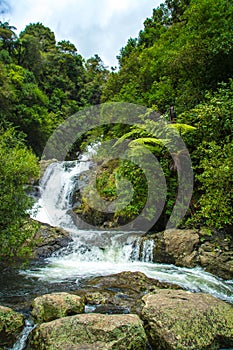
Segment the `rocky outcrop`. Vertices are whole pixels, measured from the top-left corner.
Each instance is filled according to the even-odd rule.
[[[10,308],[2,306],[0,306],[0,346],[12,346],[15,341],[16,337],[18,336],[22,329],[24,325],[24,319],[23,315],[14,311]]]
[[[121,350],[145,350],[147,339],[142,322],[137,315],[130,314],[126,315],[113,315],[91,314],[82,314],[63,318],[47,323],[43,323],[33,331],[30,343],[30,349],[33,350],[62,350],[66,349],[73,350],[92,350],[101,349],[106,350],[110,349]]]
[[[203,267],[208,271],[225,279],[233,279],[233,247],[231,241],[225,237],[221,240],[219,236],[218,239],[207,241],[201,244],[198,250],[198,264]]]
[[[47,294],[35,299],[32,305],[32,315],[37,325],[30,335],[27,349],[34,350],[54,350],[67,349],[76,350],[101,349],[106,350],[110,349],[135,350],[145,349],[168,350],[201,350],[227,348],[233,347],[233,306],[208,294],[187,292],[174,285],[170,285],[148,277],[140,272],[131,272],[127,271],[117,274],[89,279],[82,283],[82,287],[70,294],[66,293],[57,293]]]
[[[163,232],[152,234],[148,234],[143,237],[144,240],[150,239],[154,240],[153,262],[169,263],[184,267],[192,267],[199,266],[204,267],[207,271],[225,279],[233,279],[233,240],[231,236],[225,234],[215,233],[211,235],[205,235],[202,231],[194,230],[185,230],[174,229],[170,230],[167,230]]]
[[[175,262],[180,265],[191,266],[196,259],[197,254],[195,249],[198,245],[199,241],[199,235],[195,231],[189,230],[166,230],[164,233],[164,241],[166,249],[166,253],[173,257]]]
[[[233,310],[232,306],[211,296],[206,294],[192,293],[181,290],[160,290],[153,294],[149,294],[143,297],[144,305],[142,312],[142,317],[145,323],[146,331],[150,342],[153,348],[159,350],[192,350],[220,349],[221,347],[229,347],[233,346]]]
[[[72,239],[69,233],[63,229],[58,227],[53,227],[49,225],[45,224],[41,224],[39,229],[37,233],[34,238],[34,239],[36,243],[36,247],[34,250],[32,258],[46,258],[50,256],[56,251],[60,249],[68,246],[68,245],[72,240]]]
[[[32,304],[33,309],[32,310],[32,315],[36,323],[41,323],[50,321],[66,316],[72,315],[79,314],[84,312],[84,303],[82,298],[76,295],[69,294],[69,293],[62,292],[58,293],[47,294],[40,297],[35,298]]]

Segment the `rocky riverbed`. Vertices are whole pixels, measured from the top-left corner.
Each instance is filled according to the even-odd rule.
[[[206,294],[200,293],[193,293],[182,290],[174,285],[171,290],[169,285],[147,277],[141,273],[124,272],[119,274],[103,277],[94,278],[86,284],[86,288],[72,293],[51,293],[35,298],[30,307],[30,316],[36,324],[28,339],[27,349],[33,350],[94,349],[111,349],[138,350],[155,349],[168,350],[188,349],[192,350],[229,348],[233,346],[233,309],[232,305]],[[3,349],[12,345],[23,326],[23,316],[8,308],[1,307],[0,311],[1,337],[0,344]]]
[[[27,350],[92,349],[130,349],[134,350],[147,349],[163,350],[184,349],[202,350],[228,348],[233,347],[233,305],[204,293],[194,293],[183,290],[178,285],[164,282],[148,277],[141,272],[132,272],[127,271],[116,274],[83,279],[80,285],[70,283],[64,292],[40,292],[40,289],[13,310],[5,305],[0,306],[0,349],[10,349],[17,339],[22,336],[22,330],[27,319],[36,324],[27,340]],[[154,240],[152,256],[154,262],[174,264],[187,267],[202,266],[216,275],[226,279],[233,278],[232,242],[228,235],[217,234],[210,237],[200,231],[192,230],[170,230],[164,232],[142,235],[140,244],[147,240]],[[73,241],[69,233],[62,229],[42,224],[35,238],[38,243],[32,258],[41,263],[57,250],[66,248]],[[26,347],[16,348],[22,350]]]

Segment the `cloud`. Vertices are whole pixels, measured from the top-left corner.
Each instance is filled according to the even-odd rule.
[[[4,0],[0,0],[0,15],[3,15],[9,13],[11,10],[10,4],[6,1]]]
[[[130,37],[137,37],[139,30],[143,28],[143,23],[146,17],[151,17],[153,9],[160,4],[160,0],[59,0],[41,0],[37,2],[33,0],[11,0],[11,13],[10,24],[16,26],[19,32],[25,28],[29,23],[41,22],[55,32],[56,40],[69,40],[75,44],[79,52],[86,58],[98,54],[108,66],[116,65],[116,56]],[[5,0],[0,0],[0,4],[4,1]]]

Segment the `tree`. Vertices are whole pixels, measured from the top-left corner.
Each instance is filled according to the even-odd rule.
[[[38,169],[37,160],[30,150],[27,149],[24,144],[22,135],[16,133],[14,129],[10,127],[6,130],[0,128],[0,155],[1,159],[0,168],[0,246],[0,259],[10,258],[25,255],[28,249],[27,240],[31,238],[35,231],[36,227],[29,219],[29,215],[26,211],[31,208],[32,202],[30,198],[26,192],[26,188],[30,185],[31,181],[38,176]]]
[[[196,226],[206,227],[211,230],[232,228],[233,224],[232,219],[233,195],[232,188],[233,151],[232,144],[233,127],[232,123],[233,117],[233,83],[231,79],[229,84],[220,84],[218,90],[214,93],[207,93],[205,101],[194,108],[180,115],[178,120],[190,123],[198,129],[195,134],[195,138],[190,140],[190,148],[193,165],[195,172],[195,190],[192,202],[192,215],[188,223]]]
[[[11,55],[17,38],[16,34],[13,31],[17,29],[15,27],[10,25],[8,22],[4,22],[0,21],[0,49],[6,49]]]
[[[20,33],[19,38],[23,39],[25,35],[30,35],[38,39],[38,41],[40,45],[40,50],[44,52],[47,52],[51,50],[55,49],[56,41],[54,33],[47,27],[46,27],[41,23],[34,23],[26,26],[25,30]]]
[[[61,40],[63,41],[58,42],[57,47],[60,52],[68,54],[76,55],[77,51],[77,50],[74,44],[73,44],[69,41],[65,40]]]
[[[102,93],[102,89],[106,82],[109,73],[102,60],[98,55],[94,55],[94,57],[89,58],[86,62],[85,66],[86,70],[86,83],[84,86],[85,94],[85,98],[88,104],[92,105],[96,105],[100,103],[100,101]]]
[[[123,66],[125,60],[127,60],[131,53],[131,52],[135,50],[137,46],[137,38],[131,38],[129,39],[128,40],[127,45],[120,50],[120,54],[117,56],[118,62],[119,60],[120,67]]]

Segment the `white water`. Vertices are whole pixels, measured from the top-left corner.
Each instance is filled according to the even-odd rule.
[[[73,242],[66,248],[61,250],[48,259],[45,267],[21,272],[32,277],[51,282],[63,282],[66,280],[71,280],[78,285],[81,280],[89,277],[112,274],[124,271],[140,271],[144,273],[149,277],[155,278],[159,280],[177,284],[188,290],[196,292],[204,292],[209,293],[219,298],[233,303],[233,281],[223,281],[206,272],[200,268],[191,269],[178,267],[171,265],[153,263],[153,254],[154,242],[151,240],[143,240],[140,232],[128,232],[81,230],[77,228],[69,213],[72,206],[72,198],[74,189],[80,186],[80,176],[88,170],[91,163],[85,158],[81,158],[81,161],[56,163],[50,165],[47,169],[41,183],[41,197],[37,205],[41,206],[34,217],[41,222],[46,222],[54,226],[60,226],[71,232]]]
[[[48,281],[52,283],[64,282],[66,280],[70,280],[77,284],[77,288],[82,279],[97,276],[102,276],[117,273],[124,271],[140,271],[144,273],[149,277],[157,279],[161,281],[177,284],[186,289],[195,292],[203,292],[211,294],[219,298],[233,303],[233,281],[223,281],[199,268],[188,269],[166,264],[152,263],[153,241],[149,240],[142,243],[135,233],[119,233],[113,236],[106,232],[96,232],[82,231],[67,248],[63,249],[47,260],[47,264],[45,267],[23,272],[32,277],[36,277],[43,281]],[[102,234],[103,242],[99,239]]]
[[[46,170],[40,185],[41,197],[34,207],[32,217],[41,222],[50,224],[52,226],[60,226],[66,229],[74,230],[75,228],[71,218],[67,212],[72,207],[72,196],[77,179],[77,176],[89,169],[90,162],[83,161],[77,162],[64,162],[51,164]]]
[[[27,345],[27,340],[29,335],[35,326],[30,320],[26,320],[25,322],[25,326],[21,333],[19,334],[18,339],[10,350],[21,350],[25,349],[26,343]]]

